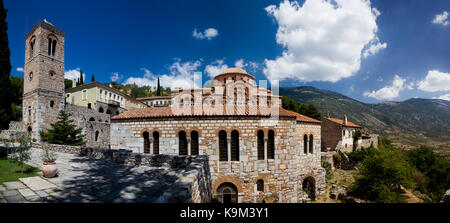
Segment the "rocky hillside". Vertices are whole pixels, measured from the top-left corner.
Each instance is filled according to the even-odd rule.
[[[313,87],[291,87],[289,88],[280,88],[280,95],[289,97],[302,103],[309,104],[314,104],[325,117],[329,113],[331,117],[341,118],[346,114],[350,121],[354,122],[363,126],[365,130],[379,134],[390,139],[398,146],[409,148],[425,145],[436,148],[438,151],[450,154],[450,101],[434,99],[411,99],[401,102],[385,102],[377,104],[367,104],[332,91],[318,89]]]

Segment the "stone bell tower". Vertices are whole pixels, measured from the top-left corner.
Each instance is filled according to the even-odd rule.
[[[24,129],[31,133],[32,137],[40,141],[39,131],[51,127],[51,124],[57,121],[57,117],[60,110],[64,109],[64,42],[65,33],[50,23],[45,20],[37,23],[29,32],[25,37],[25,46],[24,84],[23,107],[23,119]]]

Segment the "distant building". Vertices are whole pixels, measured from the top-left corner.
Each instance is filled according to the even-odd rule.
[[[355,124],[347,120],[347,116],[344,116],[344,120],[337,119],[335,118],[325,117],[321,119],[321,125],[322,147],[322,151],[329,151],[340,150],[344,152],[351,152],[353,149],[354,137],[356,131],[361,129],[361,126]]]
[[[103,113],[110,114],[111,116],[119,114],[127,110],[131,110],[135,109],[148,107],[145,103],[141,102],[126,94],[121,92],[118,90],[105,85],[99,82],[93,82],[85,84],[70,89],[66,89],[65,95],[66,99],[66,103],[79,106],[88,108]]]
[[[135,99],[146,104],[150,107],[167,107],[171,105],[172,97],[173,96],[152,96],[154,97],[139,98]]]

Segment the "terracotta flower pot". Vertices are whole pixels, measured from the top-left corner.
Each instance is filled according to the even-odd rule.
[[[57,171],[56,164],[55,162],[44,162],[43,167],[42,165],[42,170],[44,177],[49,178],[53,178],[56,174]]]

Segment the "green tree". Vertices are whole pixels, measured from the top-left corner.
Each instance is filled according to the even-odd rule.
[[[162,90],[160,84],[160,79],[158,75],[157,85],[156,96],[162,96]]]
[[[7,11],[4,7],[3,0],[0,0],[0,90],[0,129],[7,129],[12,115],[12,110],[11,101],[12,99],[10,89],[10,83],[9,78],[11,70],[10,57],[10,53],[8,37],[7,32],[8,26],[6,21]]]
[[[93,73],[92,75],[91,82],[95,82],[95,78]]]
[[[19,146],[13,149],[11,155],[10,154],[10,159],[16,162],[18,162],[21,167],[21,171],[23,174],[24,167],[23,169],[24,163],[24,162],[29,161],[31,158],[31,150],[30,152],[31,146],[31,137],[29,133],[24,133],[20,135],[18,139],[20,144],[19,145]]]
[[[423,174],[425,176],[425,180],[418,177],[416,181],[418,185],[417,189],[422,192],[428,195],[433,201],[438,202],[442,197],[447,189],[450,188],[450,161],[440,157],[434,153],[432,149],[427,147],[422,146],[418,148],[411,150],[407,152],[409,158],[409,162],[422,174],[417,174],[420,176]]]
[[[322,116],[321,114],[315,106],[311,104],[307,105],[299,103],[292,99],[285,96],[283,96],[282,99],[282,107],[288,110],[296,112],[301,114],[315,119],[320,120]]]
[[[84,72],[80,71],[80,80],[79,78],[80,82],[80,85],[83,85],[84,84],[84,80],[83,73]]]
[[[10,79],[10,90],[12,105],[11,103],[12,113],[10,120],[19,121],[22,117],[22,107],[23,87],[23,78],[16,76],[11,76]]]
[[[377,150],[373,150],[373,153],[369,156],[367,156],[359,167],[357,176],[354,184],[350,187],[349,194],[356,197],[371,201],[383,203],[391,203],[406,202],[406,199],[404,195],[403,187],[407,188],[411,188],[415,186],[413,179],[414,169],[407,160],[407,155],[402,151],[390,145],[381,144]]]
[[[73,120],[69,119],[70,115],[63,110],[61,110],[58,115],[58,120],[55,124],[51,124],[52,128],[50,128],[47,132],[43,131],[39,132],[43,141],[54,144],[71,145],[76,146],[80,146],[85,144],[83,137],[86,136],[82,134],[82,129],[76,127]]]
[[[64,79],[65,90],[66,89],[72,88],[73,82],[72,80],[68,79]]]

